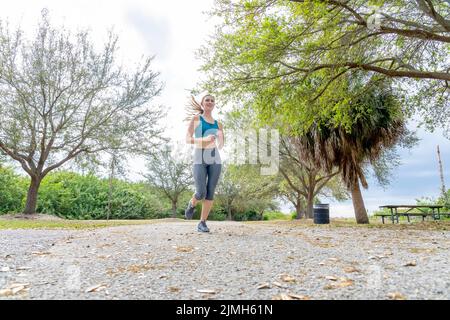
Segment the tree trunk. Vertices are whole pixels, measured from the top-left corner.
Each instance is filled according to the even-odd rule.
[[[353,203],[356,220],[358,224],[368,224],[369,222],[368,216],[365,207],[364,202],[360,188],[359,184],[359,180],[358,180],[353,184],[351,188],[352,200]]]
[[[313,210],[314,200],[314,192],[308,192],[307,201],[307,213],[306,211],[307,218],[312,219],[314,218]]]
[[[176,218],[177,214],[177,201],[172,201],[172,217],[175,218]]]
[[[301,201],[299,198],[295,206],[296,212],[296,219],[302,219],[303,215],[303,214],[301,206]]]
[[[112,201],[113,185],[113,181],[115,174],[115,164],[116,160],[115,155],[112,155],[112,157],[110,167],[111,171],[110,172],[109,182],[108,199],[108,204],[107,219],[108,221],[112,212]]]
[[[228,205],[227,208],[227,220],[231,221],[232,219],[231,205]]]
[[[23,213],[26,214],[32,214],[36,213],[37,200],[38,194],[38,190],[42,179],[41,177],[35,178],[37,177],[32,177],[27,195],[26,205]]]

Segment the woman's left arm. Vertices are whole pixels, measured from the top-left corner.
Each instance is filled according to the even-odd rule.
[[[218,124],[219,128],[218,133],[218,148],[221,149],[222,149],[222,148],[224,144],[224,134],[223,127],[222,123],[219,122]]]

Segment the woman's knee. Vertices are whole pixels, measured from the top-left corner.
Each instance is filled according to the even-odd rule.
[[[198,190],[197,192],[196,190],[195,196],[194,194],[195,199],[199,201],[205,199],[207,197],[207,193],[206,190]]]

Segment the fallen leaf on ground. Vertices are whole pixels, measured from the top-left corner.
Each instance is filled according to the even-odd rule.
[[[277,295],[272,297],[272,300],[293,300],[295,299],[291,297],[287,294],[282,294],[284,293]]]
[[[96,292],[101,291],[101,290],[106,288],[106,284],[98,284],[96,285],[91,287],[85,290],[87,291],[84,292],[88,293],[92,292]]]
[[[339,279],[337,277],[333,276],[326,276],[325,279],[333,281],[337,281]]]
[[[302,295],[293,294],[289,294],[287,295],[296,300],[310,300],[312,299],[308,296]]]
[[[354,284],[353,280],[349,279],[341,278],[341,281],[339,282],[334,283],[326,285],[326,286],[323,288],[327,290],[334,289],[343,288],[351,286]]]
[[[293,294],[289,293],[285,294],[286,293],[282,293],[278,295],[272,297],[272,300],[311,300],[311,298],[309,296]]]
[[[407,262],[406,264],[403,265],[407,267],[410,266],[416,266],[417,265],[416,261],[409,261],[411,262]]]
[[[184,252],[189,253],[194,251],[194,248],[192,247],[187,246],[185,247],[176,247],[176,251],[179,252]]]
[[[17,267],[16,270],[19,271],[30,270],[33,268],[29,267]]]
[[[360,272],[359,270],[354,267],[346,267],[345,269],[344,267],[344,272],[349,273]]]
[[[215,290],[209,289],[197,289],[196,291],[200,293],[213,294],[217,293],[216,292]]]
[[[1,290],[0,291],[0,297],[5,297],[13,295],[13,293],[11,289],[3,289]]]
[[[406,296],[405,298],[401,293],[397,292],[393,292],[395,293],[388,293],[388,295],[387,295],[390,299],[395,300],[406,300]]]
[[[0,290],[0,296],[9,296],[14,295],[21,292],[22,291],[28,291],[29,289],[29,283],[12,283],[8,288]]]
[[[266,289],[270,288],[270,284],[268,283],[264,283],[260,285],[256,288],[259,289]]]
[[[296,280],[293,276],[286,274],[281,274],[280,277],[283,282],[296,282]]]
[[[44,252],[34,251],[32,252],[31,253],[31,254],[43,256],[41,255],[50,255],[50,252]]]
[[[171,292],[177,292],[181,291],[181,289],[177,287],[170,287],[167,289]]]

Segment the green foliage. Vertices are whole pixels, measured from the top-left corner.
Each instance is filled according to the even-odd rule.
[[[8,167],[4,167],[0,165],[0,214],[4,213],[15,212],[21,211],[23,208],[22,203],[26,195],[26,188],[25,190],[26,179],[14,173],[13,169]]]
[[[237,221],[255,221],[262,220],[262,214],[254,210],[249,210],[247,211],[234,213],[234,220]]]
[[[295,220],[296,213],[293,214],[295,215],[286,214],[282,212],[278,211],[268,211],[263,213],[263,220],[267,221],[268,220],[290,220],[294,219],[291,217],[294,217]]]
[[[448,53],[450,47],[447,40],[440,39],[444,33],[441,22],[428,13],[426,7],[415,1],[285,1],[239,0],[232,3],[228,0],[217,0],[213,13],[222,18],[223,22],[212,39],[199,52],[199,56],[204,60],[203,69],[209,76],[202,85],[214,90],[225,99],[239,105],[257,110],[258,120],[270,126],[279,124],[283,133],[308,130],[313,123],[327,122],[331,119],[348,130],[357,119],[347,111],[356,106],[351,103],[360,93],[346,81],[346,77],[359,78],[362,83],[370,85],[386,78],[390,79],[398,94],[403,96],[409,107],[406,111],[409,115],[415,110],[421,110],[431,128],[439,124],[448,127],[449,108],[448,87],[444,79],[449,67]],[[382,14],[381,25],[391,31],[377,32],[370,26],[376,12]],[[448,4],[439,4],[435,1],[435,10],[443,16],[450,14]],[[433,72],[441,72],[439,80],[433,79]],[[404,77],[398,77],[393,70],[404,73]],[[408,35],[403,30],[412,30]],[[424,48],[419,53],[417,47]]]
[[[111,197],[111,202],[109,205],[109,181],[92,175],[85,176],[70,172],[59,171],[61,172],[50,173],[42,182],[39,192],[37,212],[51,214],[70,219],[107,219],[108,207],[111,207],[110,219],[148,219],[166,217],[166,215],[162,214],[163,206],[157,197],[150,193],[146,185],[142,184],[135,184],[114,179]]]

